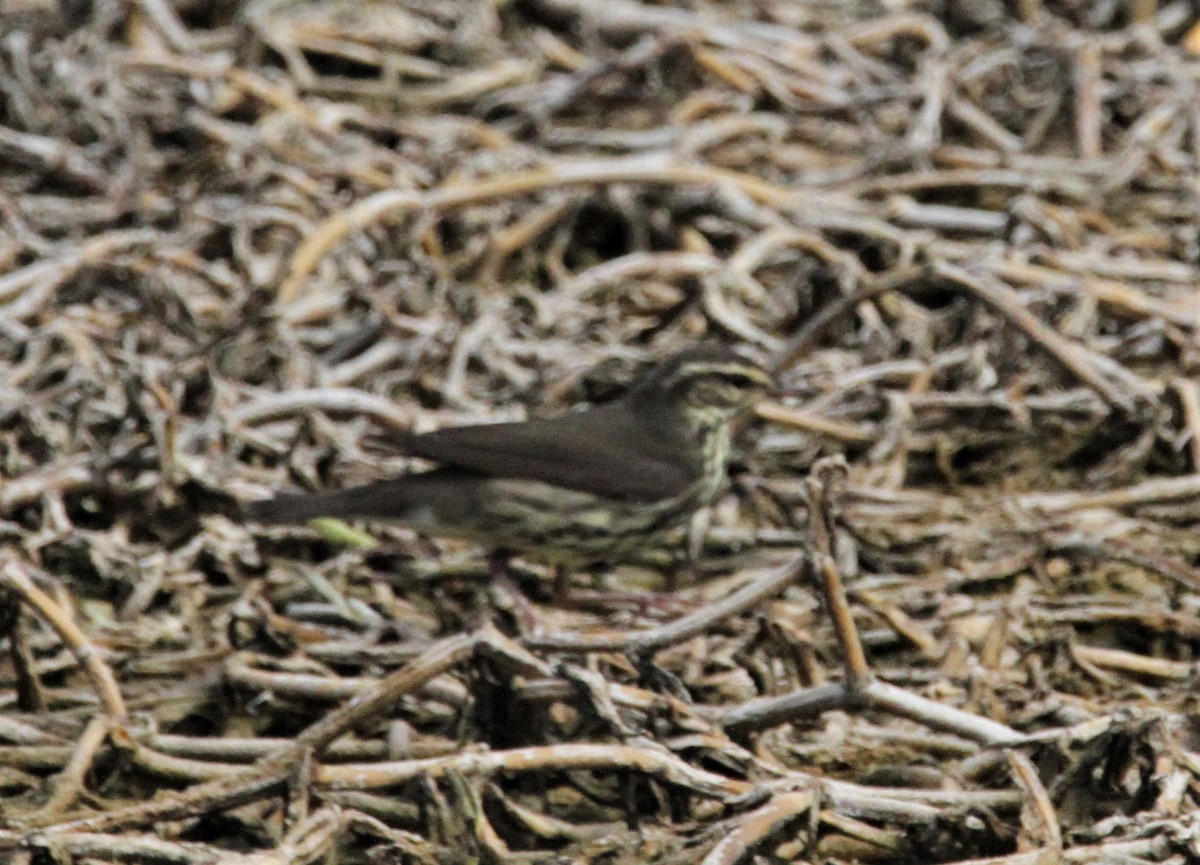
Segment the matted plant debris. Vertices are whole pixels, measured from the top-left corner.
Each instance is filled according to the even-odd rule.
[[[1197,11],[1191,2],[635,2],[631,0],[379,0],[367,3],[10,0],[0,6],[0,854],[3,862],[368,863],[1186,862],[1200,856],[1200,722],[1195,699],[1200,641],[1200,115]],[[730,488],[684,537],[629,562],[571,573],[567,604],[536,560],[497,574],[486,549],[375,523],[269,529],[242,521],[239,505],[279,490],[334,488],[414,468],[370,443],[397,431],[545,415],[613,397],[655,360],[703,338],[732,344],[777,372],[780,391],[740,428]]]

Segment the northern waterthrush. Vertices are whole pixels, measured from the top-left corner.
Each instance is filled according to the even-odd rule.
[[[395,521],[424,534],[462,537],[557,564],[574,565],[622,560],[686,522],[696,510],[712,502],[725,480],[730,447],[730,420],[753,404],[772,382],[762,369],[728,349],[705,343],[668,358],[617,400],[583,411],[531,421],[455,427],[401,437],[395,444],[403,452],[439,464],[431,470],[336,491],[278,497],[249,503],[248,517],[265,523],[300,522],[319,517],[368,518]]]

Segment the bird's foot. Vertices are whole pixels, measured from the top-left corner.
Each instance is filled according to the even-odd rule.
[[[631,591],[583,589],[574,589],[566,598],[556,599],[559,605],[583,611],[606,613],[626,612],[646,616],[668,616],[681,615],[694,611],[698,605],[696,600],[689,599],[672,592],[660,592],[641,590]]]
[[[489,570],[492,582],[493,591],[498,594],[497,605],[507,609],[511,612],[519,630],[523,634],[541,633],[543,629],[542,617],[526,595],[514,581],[509,563],[509,555],[503,552],[496,552],[489,559]]]

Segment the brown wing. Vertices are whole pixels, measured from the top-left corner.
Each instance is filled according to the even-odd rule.
[[[687,434],[680,426],[650,427],[643,418],[635,418],[625,403],[619,401],[593,410],[533,421],[448,428],[401,439],[394,443],[407,454],[496,477],[538,480],[615,499],[650,502],[680,494],[699,477],[701,469],[695,454],[695,443],[687,441]]]

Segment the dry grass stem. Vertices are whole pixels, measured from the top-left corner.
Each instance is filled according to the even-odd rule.
[[[1195,860],[1200,771],[1195,689],[1200,638],[1200,157],[1196,109],[1200,48],[1195,3],[1171,2],[660,2],[621,0],[52,3],[0,3],[0,862],[237,863],[695,863],[1171,863]],[[268,528],[246,522],[241,506],[274,490],[333,489],[429,466],[397,451],[398,433],[560,413],[613,398],[657,359],[706,338],[733,346],[772,371],[778,386],[734,431],[730,482],[687,529],[622,561],[563,571],[467,543],[371,521]]]

